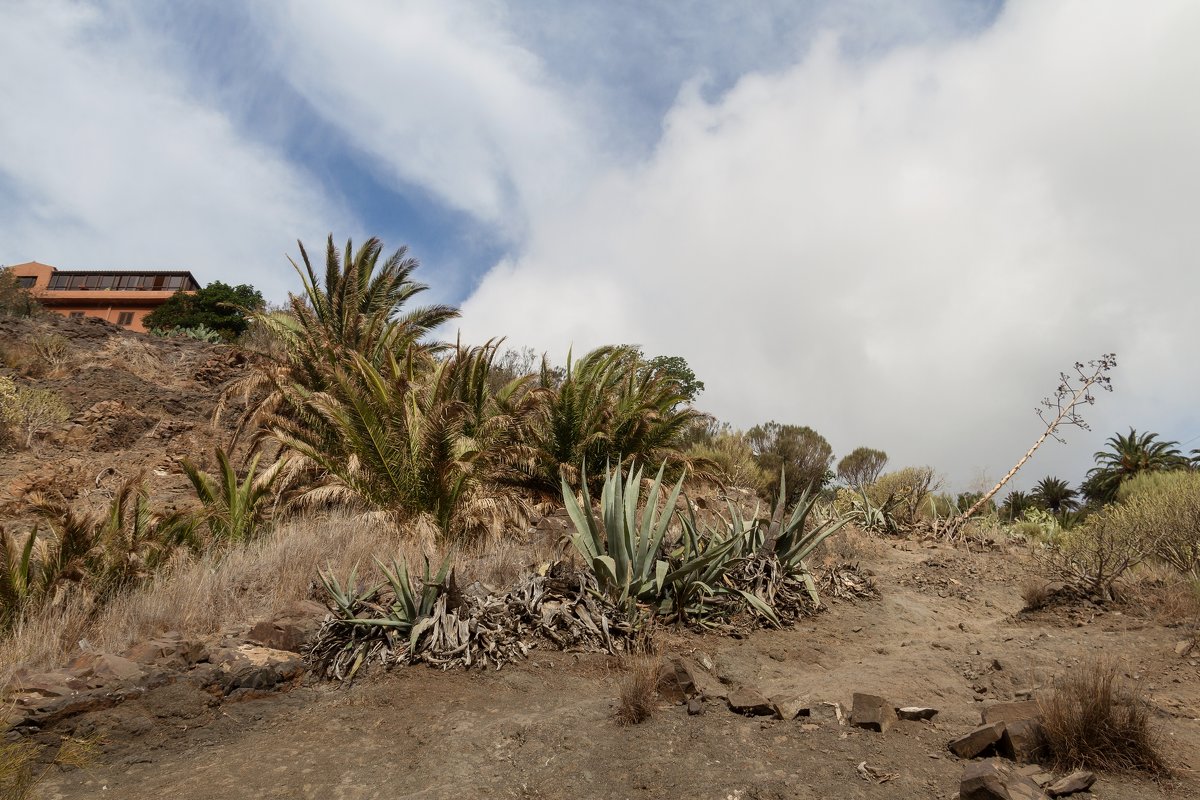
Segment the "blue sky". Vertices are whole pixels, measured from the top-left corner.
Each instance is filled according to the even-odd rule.
[[[1076,481],[1107,434],[1134,425],[1184,440],[1200,434],[1189,343],[1199,334],[1190,301],[1200,290],[1193,263],[1200,241],[1190,212],[1200,181],[1197,155],[1200,7],[1185,0],[1148,5],[1082,0],[846,2],[677,3],[435,2],[277,0],[265,3],[18,0],[0,6],[0,96],[18,112],[0,121],[0,264],[34,259],[64,267],[183,267],[207,281],[253,282],[277,300],[294,284],[286,259],[298,238],[318,249],[326,234],[408,245],[421,262],[430,300],[463,305],[462,334],[474,340],[502,333],[561,359],[568,348],[621,340],[688,358],[709,387],[701,403],[740,426],[771,418],[814,426],[842,453],[860,444],[883,447],[902,463],[932,463],[960,488],[1003,473],[1038,431],[1032,408],[1064,366],[1111,350],[1118,353],[1117,393],[1100,401],[1091,432],[1038,458],[1029,481],[1054,471]]]

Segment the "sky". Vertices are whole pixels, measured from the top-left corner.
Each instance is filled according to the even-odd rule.
[[[287,259],[299,248],[379,236],[389,251],[404,244],[420,260],[427,301],[457,303],[464,315],[445,335],[478,342],[499,334],[561,361],[602,343],[638,343],[647,354],[682,355],[706,384],[699,406],[740,428],[771,419],[818,429],[840,456],[861,445],[886,450],[893,465],[930,464],[953,490],[973,488],[1004,473],[1042,431],[1034,409],[1073,363],[1116,352],[1113,388],[1084,414],[1092,428],[1045,445],[1014,485],[1027,487],[1048,474],[1079,482],[1107,437],[1132,427],[1200,448],[1197,367],[1200,230],[1200,5],[1190,0],[1021,0],[761,2],[432,2],[273,0],[250,4],[138,0],[3,0],[0,11],[0,264],[37,260],[63,268],[188,268],[202,281],[251,282],[276,302],[299,287]]]

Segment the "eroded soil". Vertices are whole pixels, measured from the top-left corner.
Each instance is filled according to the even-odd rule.
[[[897,705],[930,705],[942,712],[931,722],[902,722],[884,735],[847,727],[830,717],[783,721],[735,716],[718,701],[707,702],[704,714],[690,717],[682,706],[663,706],[648,723],[619,728],[612,716],[624,671],[619,661],[602,655],[535,652],[528,662],[496,672],[447,672],[416,668],[374,674],[347,690],[326,684],[305,686],[287,695],[216,707],[201,692],[174,685],[153,691],[143,699],[81,719],[79,732],[107,732],[104,752],[94,767],[53,774],[42,795],[46,798],[325,798],[349,800],[372,798],[838,798],[949,797],[956,792],[963,763],[947,752],[946,742],[978,724],[983,705],[1040,689],[1084,659],[1097,655],[1114,658],[1148,695],[1176,778],[1166,782],[1103,773],[1091,796],[1116,800],[1200,797],[1194,769],[1200,752],[1200,673],[1195,656],[1176,656],[1175,644],[1186,635],[1180,623],[1082,605],[1022,615],[1018,583],[1029,567],[1021,552],[971,553],[943,546],[875,542],[863,551],[863,563],[876,572],[882,596],[874,601],[841,604],[791,630],[757,632],[747,638],[681,635],[661,636],[663,653],[704,651],[724,681],[756,687],[765,695],[787,692],[849,706],[853,691],[881,694]],[[863,761],[878,775],[895,776],[881,783],[862,777],[856,768]]]

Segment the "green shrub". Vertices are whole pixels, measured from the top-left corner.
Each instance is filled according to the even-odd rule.
[[[1146,472],[1124,481],[1118,493],[1118,500],[1126,519],[1136,520],[1143,530],[1157,532],[1158,542],[1155,555],[1176,569],[1194,578],[1200,578],[1200,473],[1189,471]]]
[[[221,333],[202,324],[189,327],[161,328],[157,327],[149,329],[149,333],[153,336],[164,338],[186,338],[211,343],[220,343],[226,340]]]
[[[1113,598],[1115,582],[1129,569],[1150,557],[1158,550],[1163,537],[1153,513],[1147,513],[1153,504],[1143,503],[1133,504],[1114,504],[1089,517],[1083,524],[1060,535],[1050,555],[1049,564],[1066,577],[1102,599]]]
[[[724,485],[753,490],[757,494],[764,494],[772,482],[771,477],[758,464],[745,434],[739,431],[721,430],[713,436],[711,442],[693,445],[687,452],[688,457],[697,461],[703,460],[711,464],[710,471]]]
[[[18,277],[12,273],[11,268],[0,268],[0,314],[22,317],[29,317],[41,312],[41,307],[28,290],[20,286]]]
[[[931,467],[906,467],[883,475],[874,482],[862,487],[862,494],[852,489],[846,488],[839,490],[834,503],[834,511],[840,515],[850,514],[863,506],[863,494],[871,507],[887,510],[897,528],[910,527],[932,511],[936,511],[938,516],[946,516],[945,510],[930,508],[931,491],[934,485],[934,473]]]

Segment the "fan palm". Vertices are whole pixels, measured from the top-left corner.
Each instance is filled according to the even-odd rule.
[[[1042,479],[1034,488],[1029,499],[1036,504],[1055,514],[1066,511],[1076,510],[1079,506],[1078,492],[1070,487],[1068,483],[1056,477],[1049,476]]]
[[[1132,427],[1127,435],[1116,434],[1106,441],[1107,449],[1098,451],[1094,456],[1097,466],[1090,470],[1084,485],[1085,494],[1091,499],[1106,503],[1115,500],[1120,483],[1142,472],[1166,471],[1188,467],[1189,463],[1174,441],[1159,441],[1157,433],[1147,432],[1140,434]]]

